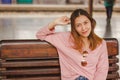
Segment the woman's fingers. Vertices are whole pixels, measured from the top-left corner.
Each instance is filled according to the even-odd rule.
[[[66,25],[70,23],[70,19],[66,16],[62,16],[62,17],[56,19],[55,22],[57,24],[62,25]]]
[[[66,16],[63,16],[62,22],[63,20],[64,24],[69,24],[70,23],[70,19]]]

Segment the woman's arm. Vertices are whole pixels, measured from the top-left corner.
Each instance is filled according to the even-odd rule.
[[[99,59],[98,62],[97,67],[96,65],[97,68],[94,76],[94,80],[106,80],[108,72],[109,67],[108,56],[107,48],[105,40],[102,45],[102,47],[100,51],[101,54]]]
[[[49,30],[55,29],[53,28],[56,27],[56,25],[66,25],[70,23],[70,19],[66,16],[61,16],[63,17],[58,18],[52,22],[48,25]]]
[[[47,25],[47,26],[42,28],[36,33],[36,37],[41,40],[45,40],[49,42],[53,42],[53,39],[55,39],[56,34],[54,34],[54,30],[57,24],[58,25],[66,25],[70,23],[70,19],[66,16],[62,16],[62,17],[56,19],[52,22]]]

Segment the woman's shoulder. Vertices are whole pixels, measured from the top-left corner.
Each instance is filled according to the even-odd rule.
[[[100,45],[100,47],[106,46],[106,40],[104,39],[102,39],[102,41]]]
[[[103,38],[101,42],[97,47],[101,47],[106,44],[106,42]]]
[[[105,47],[106,46],[106,42],[103,38],[101,43],[102,44],[100,44],[96,47],[95,51],[98,50],[102,50],[104,46]]]
[[[102,43],[105,44],[106,44],[106,40],[104,39],[102,39]]]

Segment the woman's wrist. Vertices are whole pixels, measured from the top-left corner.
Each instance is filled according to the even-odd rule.
[[[53,30],[54,29],[56,25],[55,22],[51,22],[50,24],[49,22],[48,28],[49,30]]]

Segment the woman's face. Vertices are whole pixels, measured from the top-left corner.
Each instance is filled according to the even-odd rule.
[[[91,23],[89,19],[85,16],[83,15],[78,16],[75,20],[75,28],[76,30],[79,34],[81,36],[84,38],[87,38],[89,35],[91,31]]]

